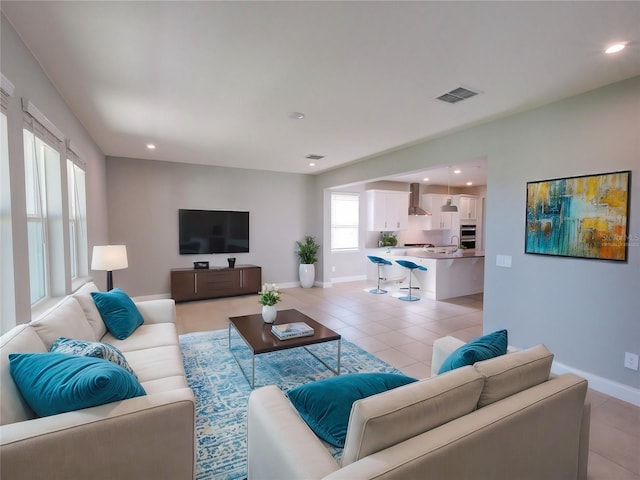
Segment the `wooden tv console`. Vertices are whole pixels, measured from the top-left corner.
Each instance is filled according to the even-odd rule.
[[[260,291],[262,283],[261,278],[261,267],[253,265],[236,265],[235,268],[221,267],[212,267],[208,269],[200,269],[184,268],[171,270],[171,295],[175,302],[216,298],[252,294],[256,294]]]

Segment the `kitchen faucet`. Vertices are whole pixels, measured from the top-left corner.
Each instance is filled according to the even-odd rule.
[[[452,235],[450,239],[450,243],[458,247],[460,244],[460,237],[456,235]],[[453,241],[454,237],[455,238],[459,241],[458,242],[454,244]]]

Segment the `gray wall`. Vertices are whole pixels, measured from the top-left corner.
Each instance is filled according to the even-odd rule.
[[[8,116],[10,171],[13,268],[15,291],[15,300],[13,307],[15,318],[8,318],[3,305],[3,323],[23,323],[31,319],[31,311],[29,297],[28,259],[22,126],[23,116],[21,105],[21,97],[27,98],[69,139],[76,145],[86,165],[89,253],[94,244],[106,244],[108,238],[105,167],[104,155],[69,109],[38,63],[28,50],[6,18],[2,14],[0,31],[1,37],[0,70],[15,87],[15,91],[9,102]],[[103,289],[106,282],[96,277]]]
[[[555,359],[563,364],[636,389],[640,388],[640,373],[623,367],[624,351],[640,353],[640,230],[640,156],[640,77],[628,80],[534,110],[487,123],[447,136],[324,173],[317,178],[317,189],[324,189],[427,167],[451,164],[482,156],[488,157],[486,220],[486,254],[484,306],[484,328],[486,332],[505,327],[509,330],[510,343],[521,348],[544,342],[555,354]],[[625,263],[528,255],[524,254],[524,218],[527,181],[566,176],[598,173],[632,169],[630,233],[629,260]],[[495,267],[496,254],[512,255],[514,261],[511,269]]]
[[[295,241],[303,238],[305,234],[317,234],[311,216],[313,211],[312,200],[315,182],[312,176],[218,167],[107,157],[109,229],[110,243],[127,245],[129,269],[114,272],[114,284],[136,296],[166,294],[170,293],[170,270],[174,268],[191,267],[193,261],[206,260],[212,265],[226,265],[228,254],[196,255],[178,255],[178,210],[182,208],[250,211],[250,253],[234,254],[238,264],[256,264],[262,267],[263,281],[284,284],[298,282],[298,263]]]

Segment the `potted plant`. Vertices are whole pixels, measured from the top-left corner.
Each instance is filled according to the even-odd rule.
[[[393,247],[397,246],[397,241],[396,234],[392,232],[381,232],[380,246],[383,247]]]
[[[259,296],[259,302],[262,306],[262,316],[265,323],[273,323],[277,315],[277,310],[275,306],[281,299],[281,295],[276,284],[272,284],[264,283],[260,292],[258,292]]]
[[[298,248],[297,253],[300,263],[299,271],[300,283],[303,288],[309,288],[313,286],[315,275],[315,268],[314,264],[318,261],[317,256],[320,247],[314,236],[307,235],[303,242],[297,241],[296,243]]]

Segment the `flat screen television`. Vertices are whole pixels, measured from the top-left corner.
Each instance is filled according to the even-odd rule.
[[[180,254],[186,255],[191,254],[236,253],[249,252],[249,212],[236,211],[179,209],[179,246]]]

